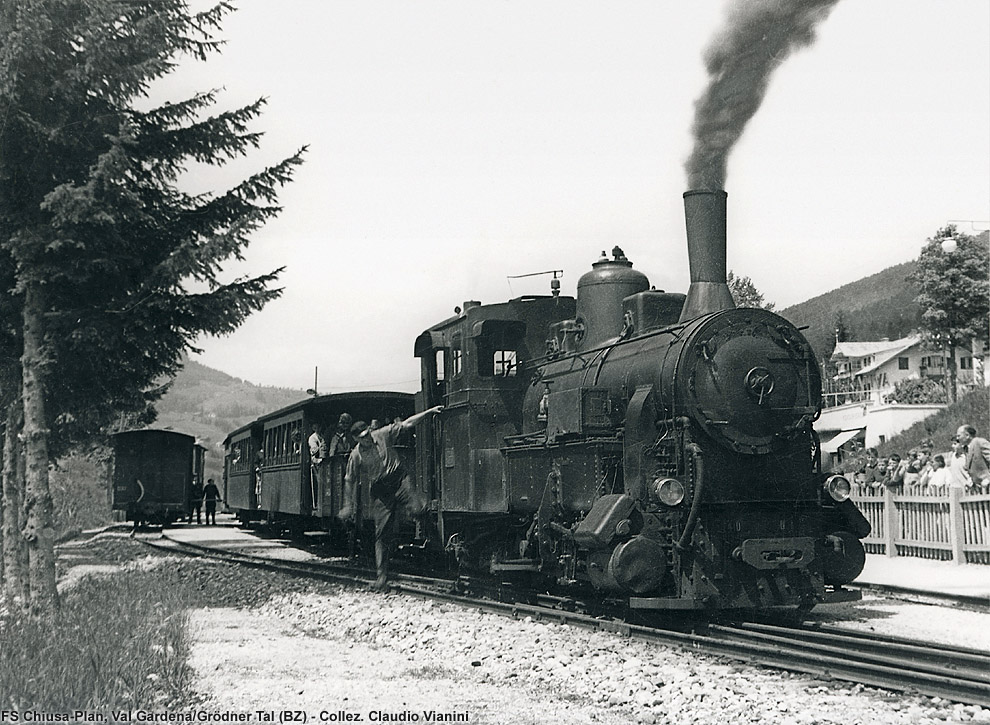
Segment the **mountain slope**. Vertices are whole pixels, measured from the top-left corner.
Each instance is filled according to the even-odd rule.
[[[780,311],[781,315],[800,327],[809,327],[804,332],[819,359],[828,358],[834,348],[836,327],[840,320],[845,329],[845,341],[875,341],[884,338],[895,339],[906,336],[920,326],[921,310],[916,300],[919,290],[918,285],[907,278],[917,269],[917,260],[911,260],[845,285],[837,289]],[[976,240],[990,251],[990,232],[984,231],[976,235]],[[853,257],[850,264],[857,262]]]
[[[808,327],[804,332],[819,360],[830,356],[835,344],[835,331],[839,319],[846,328],[846,340],[879,340],[884,337],[895,339],[905,336],[920,324],[921,310],[916,301],[918,285],[906,279],[917,267],[916,261],[910,261],[889,268],[783,310],[779,313],[798,327]]]
[[[168,391],[157,404],[158,417],[151,427],[174,430],[192,435],[207,448],[207,476],[219,478],[222,470],[223,442],[227,434],[265,414],[305,398],[306,394],[302,391],[285,388],[255,385],[187,359]]]

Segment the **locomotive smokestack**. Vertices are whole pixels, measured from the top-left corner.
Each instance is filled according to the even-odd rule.
[[[691,282],[680,318],[682,322],[717,311],[734,308],[735,304],[726,282],[726,192],[722,190],[692,190],[684,193],[685,215]]]

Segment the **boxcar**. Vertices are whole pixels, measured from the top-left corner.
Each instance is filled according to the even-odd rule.
[[[166,525],[186,516],[189,510],[191,489],[194,481],[203,482],[205,448],[197,444],[192,436],[177,432],[160,430],[134,430],[111,435],[112,457],[111,478],[113,494],[113,510],[125,511],[126,519],[137,524],[146,523]]]

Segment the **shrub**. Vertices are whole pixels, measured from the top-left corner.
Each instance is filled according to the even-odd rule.
[[[72,454],[63,458],[50,470],[50,485],[54,508],[53,516],[58,540],[64,540],[84,530],[105,525],[111,521],[110,501],[107,476],[107,451],[101,451],[88,454]]]
[[[950,447],[950,440],[960,425],[970,424],[977,428],[979,435],[985,437],[990,431],[990,388],[984,387],[974,389],[960,397],[956,403],[952,404],[908,428],[890,439],[879,447],[882,456],[895,452],[902,454],[926,441],[933,442],[935,453],[948,451]]]
[[[946,392],[943,386],[929,378],[911,378],[897,382],[894,391],[886,397],[886,403],[912,404],[916,405],[927,404],[942,404],[946,402]]]

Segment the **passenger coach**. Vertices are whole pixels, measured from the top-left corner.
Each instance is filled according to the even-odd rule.
[[[414,413],[414,396],[408,393],[372,391],[323,395],[309,398],[269,414],[232,432],[225,440],[225,502],[242,523],[260,520],[298,530],[328,530],[340,509],[347,458],[347,453],[336,454],[317,467],[312,464],[307,441],[314,425],[318,426],[329,445],[341,414],[348,413],[354,420],[390,422],[396,418],[404,419]]]

